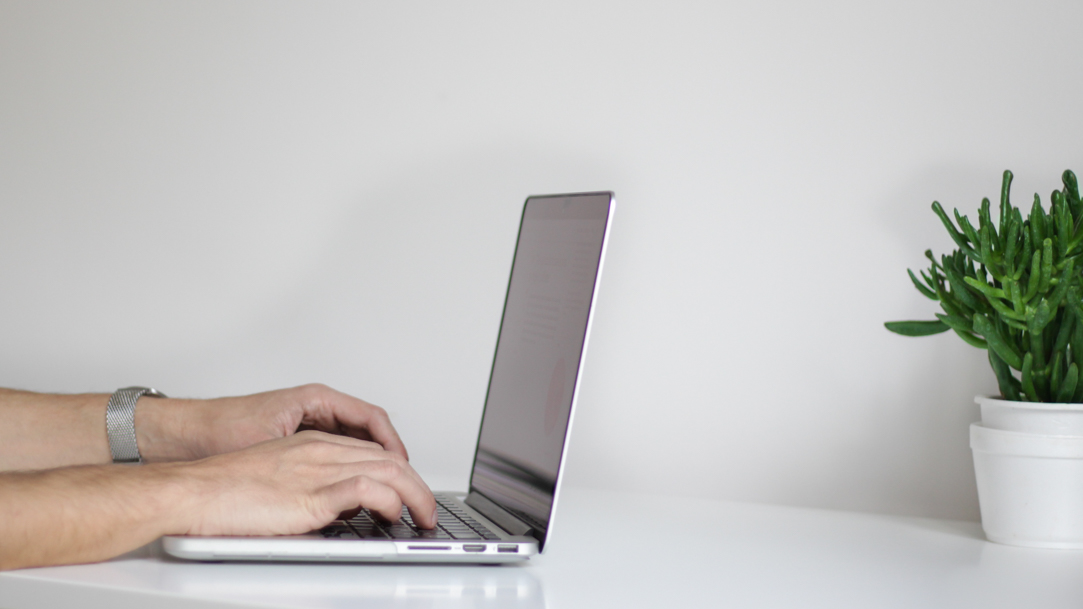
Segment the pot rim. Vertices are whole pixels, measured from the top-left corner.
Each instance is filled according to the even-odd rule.
[[[975,403],[979,405],[989,404],[1012,408],[1031,410],[1060,411],[1078,411],[1083,412],[1083,403],[1047,403],[1033,402],[1011,401],[996,397],[981,395],[975,397]]]
[[[980,452],[994,455],[1039,458],[1068,459],[1083,460],[1083,436],[1078,436],[1019,432],[988,427],[979,422],[970,424],[970,447],[976,453]]]

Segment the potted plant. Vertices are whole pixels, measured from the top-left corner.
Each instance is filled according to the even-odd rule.
[[[923,336],[952,331],[970,345],[986,350],[1001,396],[975,398],[981,407],[982,420],[970,427],[983,527],[990,541],[1038,547],[1083,548],[1083,248],[1083,207],[1075,174],[1066,170],[1062,176],[1063,189],[1052,192],[1048,214],[1037,195],[1026,218],[1010,201],[1011,171],[1004,171],[998,218],[992,217],[990,200],[983,199],[976,227],[956,210],[951,218],[937,201],[931,205],[958,248],[937,260],[929,250],[924,253],[932,265],[918,277],[908,270],[912,282],[923,295],[941,304],[935,320],[886,322],[888,330],[907,336]]]

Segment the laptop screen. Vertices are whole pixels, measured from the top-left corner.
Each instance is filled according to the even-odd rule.
[[[611,206],[612,193],[528,198],[525,204],[487,396],[471,482],[471,491],[479,493],[533,527],[535,534],[543,543],[548,528],[581,364],[585,351],[588,323],[599,272]]]

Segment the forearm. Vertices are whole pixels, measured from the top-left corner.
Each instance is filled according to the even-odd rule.
[[[109,396],[104,394],[57,395],[0,389],[0,462],[0,471],[54,468],[74,464],[103,464],[111,461],[104,419]]]
[[[251,395],[208,400],[142,397],[137,403],[134,420],[138,448],[145,463],[191,460],[242,449],[262,441],[289,436],[299,429],[310,428],[378,442],[387,449],[407,457],[406,449],[383,409],[321,385],[313,384]],[[111,462],[106,426],[106,408],[110,394],[59,395],[0,389],[0,471],[29,470]]]
[[[264,535],[299,534],[318,529],[346,512],[363,506],[395,522],[405,504],[416,524],[429,528],[436,526],[437,510],[432,493],[402,455],[376,443],[314,431],[304,431],[287,437],[262,442],[245,449],[189,462],[152,464],[143,466],[115,465],[81,466],[40,471],[0,473],[0,569],[97,561],[111,558],[168,534],[223,535]]]
[[[0,569],[91,562],[107,559],[139,547],[163,535],[187,532],[189,525],[187,521],[193,511],[192,498],[199,494],[188,488],[199,479],[184,475],[184,464],[160,464],[140,467],[117,465],[75,467],[34,472],[0,473]]]
[[[88,394],[64,395],[0,389],[0,453],[0,471],[35,470],[77,465],[106,464],[111,462],[105,419],[110,394]],[[205,455],[192,450],[204,426],[200,418],[204,415],[203,401],[143,397],[137,404],[135,419],[137,442],[144,461],[148,463],[195,459]]]

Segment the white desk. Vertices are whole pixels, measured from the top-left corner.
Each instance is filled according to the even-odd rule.
[[[985,542],[978,523],[907,518],[702,500],[665,500],[666,505],[683,505],[684,516],[667,523],[653,507],[664,501],[659,497],[567,488],[552,543],[545,554],[524,565],[503,567],[188,563],[164,557],[156,544],[103,564],[25,570],[0,574],[0,608],[79,606],[86,609],[132,607],[528,607],[537,608],[662,607],[868,608],[889,607],[1083,607],[1083,552],[1013,548]],[[629,532],[645,528],[647,532],[634,536]]]

